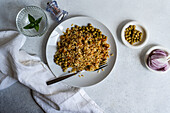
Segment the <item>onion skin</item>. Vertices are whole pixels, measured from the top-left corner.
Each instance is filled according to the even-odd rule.
[[[158,71],[164,71],[168,70],[168,69],[170,66],[167,59],[166,61],[165,59],[165,62],[161,62],[157,60],[163,58],[167,58],[168,57],[168,53],[165,51],[158,49],[156,49],[152,51],[149,55],[147,59],[147,65],[152,69]]]

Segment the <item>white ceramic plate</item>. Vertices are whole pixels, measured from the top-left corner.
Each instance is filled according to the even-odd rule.
[[[149,55],[153,50],[158,49],[163,50],[169,53],[170,55],[170,51],[166,48],[161,46],[154,46],[150,48],[146,53],[144,58],[144,62],[147,68],[151,71],[155,73],[163,74],[164,73],[168,72],[170,69],[170,67],[168,70],[164,71],[157,71],[150,68],[147,63],[147,59]]]
[[[134,49],[138,49],[144,46],[144,44],[145,46],[148,40],[148,31],[147,31],[145,26],[141,23],[136,21],[131,21],[129,22],[122,28],[121,35],[122,42],[128,47]],[[138,30],[142,32],[143,33],[142,36],[142,41],[141,42],[137,42],[132,45],[126,40],[125,39],[125,29],[129,27],[131,25],[136,25],[136,30]]]
[[[54,53],[55,55],[57,45],[56,44],[59,39],[60,35],[64,35],[63,34],[67,28],[71,28],[71,24],[82,26],[84,25],[85,26],[89,23],[90,23],[95,27],[100,29],[104,35],[108,36],[107,44],[108,42],[110,45],[110,49],[111,49],[109,54],[113,53],[115,55],[110,57],[108,60],[108,66],[104,68],[104,71],[100,71],[100,73],[94,72],[86,72],[80,73],[84,75],[84,77],[78,77],[78,75],[72,77],[64,80],[61,82],[64,82],[69,85],[79,87],[84,87],[88,86],[93,85],[103,80],[111,71],[115,63],[117,55],[117,51],[116,44],[114,40],[114,38],[111,33],[105,25],[94,19],[89,17],[74,17],[64,21],[55,28],[51,34],[48,40],[46,47],[46,56],[48,64],[51,70],[56,77],[63,76],[61,75],[67,74],[62,71],[61,67],[54,63],[53,58],[54,60]]]

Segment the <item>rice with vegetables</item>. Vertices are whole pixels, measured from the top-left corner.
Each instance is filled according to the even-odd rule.
[[[89,71],[93,71],[99,68],[99,66],[105,64],[107,61],[108,56],[109,58],[109,49],[110,45],[106,43],[107,39],[107,36],[103,35],[101,31],[99,29],[95,28],[90,24],[86,25],[88,26],[80,26],[76,25],[73,27],[70,28],[72,29],[67,28],[63,35],[60,36],[60,41],[57,42],[57,50],[54,56],[54,62],[60,66],[63,70],[64,72],[70,67],[72,68],[71,72],[81,71],[84,70]]]

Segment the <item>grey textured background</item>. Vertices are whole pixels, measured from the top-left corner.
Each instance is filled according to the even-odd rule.
[[[17,82],[12,86],[8,88],[1,91],[0,92],[0,113],[43,113],[43,112],[40,107],[36,104],[31,96],[30,89],[24,86]],[[26,6],[31,5],[35,5],[40,7],[43,6],[45,7],[45,4],[48,2],[44,0],[43,1],[39,0],[32,1],[28,0],[0,0],[0,31],[7,30],[17,30],[16,26],[15,21],[16,16],[19,11]]]
[[[109,76],[104,80],[98,84],[87,88],[84,88],[90,97],[107,113],[170,113],[170,72],[161,75],[153,73],[146,69],[143,63],[143,58],[145,53],[148,49],[154,45],[162,45],[170,49],[170,34],[169,36],[170,28],[170,22],[169,24],[170,16],[170,0],[58,0],[60,6],[69,12],[68,18],[79,15],[86,15],[95,18],[100,21],[108,27],[112,33],[116,41],[118,49],[118,58],[115,66],[113,70]],[[33,113],[37,113],[42,112],[40,108],[36,105],[32,99],[30,94],[30,90],[20,84],[16,83],[16,84],[7,89],[0,92],[0,112],[5,113],[26,113],[24,112]],[[122,27],[128,20],[137,20],[142,22],[147,27],[149,34],[149,41],[146,46],[140,49],[135,50],[128,48],[121,43],[120,36],[120,31]],[[12,29],[16,30],[15,22],[15,18],[19,10],[24,7],[30,5],[35,5],[45,9],[47,0],[0,0],[0,30],[8,29]],[[46,12],[49,20],[49,29],[47,33],[43,36],[38,38],[28,38],[23,48],[25,50],[30,53],[37,54],[46,64],[45,55],[45,46],[49,35],[54,28],[58,24],[51,17],[49,13]]]
[[[31,94],[30,89],[29,89],[26,87],[18,83],[15,83],[15,84],[8,88],[1,91],[0,92],[0,113],[44,113],[41,109],[34,101],[30,94]]]

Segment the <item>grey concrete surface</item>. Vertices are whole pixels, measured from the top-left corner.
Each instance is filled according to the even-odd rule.
[[[36,104],[31,95],[30,89],[21,84],[17,82],[18,83],[16,83],[10,87],[1,91],[0,92],[0,113],[44,113],[38,105]]]
[[[0,113],[44,113],[38,105],[36,104],[31,96],[30,89],[29,89],[26,87],[17,82],[12,86],[8,88],[1,91],[0,92]],[[28,0],[0,0],[0,31],[7,30],[17,30],[16,26],[15,21],[16,16],[19,11],[26,6],[31,5],[35,5],[41,7],[45,6],[47,2],[47,0],[34,0],[36,1]]]
[[[117,44],[118,50],[118,58],[116,64],[114,68],[108,77],[100,83],[90,87],[84,88],[89,96],[107,113],[170,113],[170,72],[161,75],[150,72],[143,64],[143,58],[147,50],[154,45],[162,45],[170,50],[170,34],[169,36],[170,28],[170,6],[170,0],[58,0],[59,6],[60,6],[69,12],[68,18],[79,15],[84,15],[92,17],[98,20],[108,27],[115,39]],[[0,92],[0,110],[5,110],[0,112],[5,113],[11,112],[11,110],[16,111],[23,110],[22,113],[28,112],[32,112],[36,113],[42,112],[34,102],[29,94],[29,90],[18,84],[11,87]],[[120,37],[120,32],[123,25],[128,20],[136,20],[141,22],[147,27],[149,34],[149,40],[145,47],[136,50],[128,48],[121,42]],[[15,22],[15,18],[19,10],[24,7],[28,5],[35,5],[45,9],[46,4],[48,0],[0,0],[0,30],[9,29],[16,29]],[[23,48],[27,52],[38,55],[46,64],[45,55],[45,46],[48,38],[50,34],[57,24],[47,11],[46,13],[48,17],[49,25],[49,29],[47,33],[41,37],[37,38],[28,38]],[[23,103],[25,98],[28,102]],[[5,92],[9,92],[7,97]],[[11,106],[10,102],[15,102]],[[22,109],[25,105],[25,109]],[[1,108],[6,106],[6,108]]]

